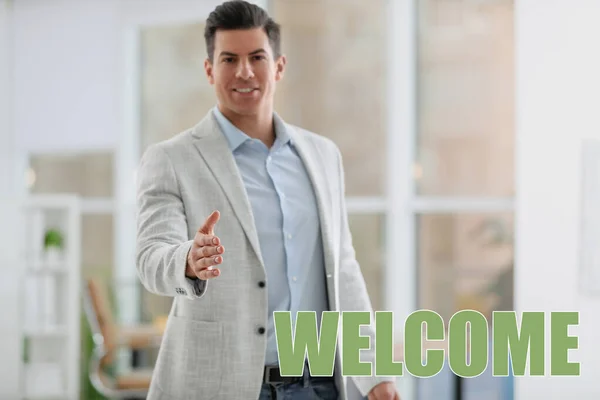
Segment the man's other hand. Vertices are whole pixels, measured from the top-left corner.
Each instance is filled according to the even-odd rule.
[[[219,211],[214,211],[206,220],[203,226],[197,231],[191,248],[188,254],[187,261],[186,276],[190,278],[198,278],[204,280],[218,277],[221,271],[215,267],[223,262],[223,258],[224,248],[221,244],[220,239],[214,235],[214,228],[220,217]]]
[[[377,385],[369,392],[368,396],[368,400],[400,400],[400,397],[393,382],[382,382]]]

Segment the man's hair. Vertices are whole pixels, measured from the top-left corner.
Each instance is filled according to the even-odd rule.
[[[256,5],[247,2],[242,0],[234,0],[225,2],[217,7],[210,14],[207,19],[204,34],[208,58],[212,62],[214,57],[215,39],[216,32],[219,30],[227,30],[248,29],[261,28],[265,31],[274,54],[275,58],[279,57],[281,53],[281,48],[280,26],[268,15],[266,11]]]

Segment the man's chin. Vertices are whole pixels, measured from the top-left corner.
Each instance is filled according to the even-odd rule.
[[[248,105],[246,104],[235,104],[230,107],[231,111],[239,115],[247,116],[251,116],[256,115],[260,113],[260,108],[259,104]]]

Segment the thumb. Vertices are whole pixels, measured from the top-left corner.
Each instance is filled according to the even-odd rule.
[[[219,211],[213,211],[206,220],[204,224],[199,230],[200,233],[205,234],[212,234],[214,229],[214,227],[218,221],[220,217],[220,215]]]

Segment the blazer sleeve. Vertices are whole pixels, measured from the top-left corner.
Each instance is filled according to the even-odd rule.
[[[189,239],[185,211],[176,174],[167,152],[159,145],[152,145],[144,153],[138,167],[137,184],[137,220],[136,265],[139,278],[146,289],[155,294],[165,296],[182,296],[192,299],[202,297],[207,287],[207,281],[187,278],[185,274],[187,263],[187,256],[194,238]]]
[[[371,325],[361,327],[361,336],[369,336],[371,345],[369,350],[361,350],[361,361],[372,363],[372,376],[352,377],[356,386],[363,396],[367,396],[373,387],[382,382],[396,382],[395,377],[375,376],[375,345],[374,314],[364,278],[356,257],[349,225],[345,197],[345,176],[341,154],[337,148],[338,172],[340,183],[340,237],[339,281],[340,285],[339,298],[341,311],[367,311],[371,313]]]

